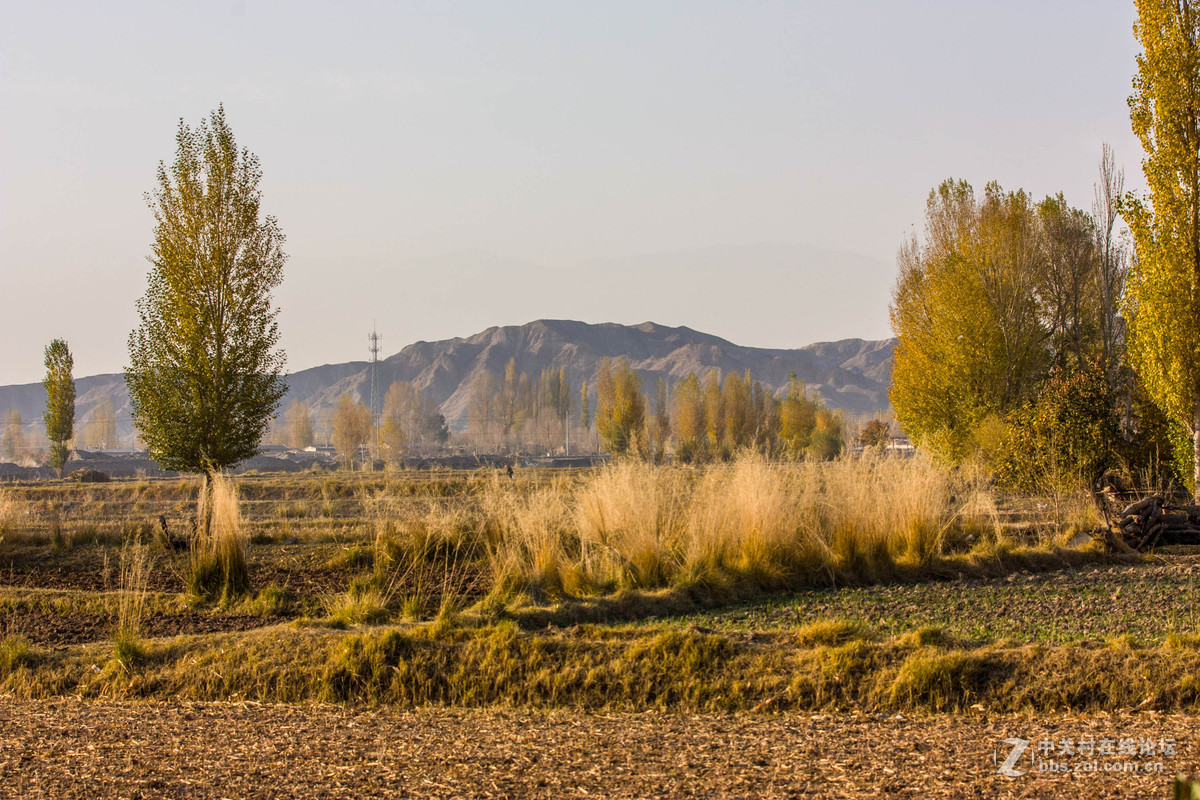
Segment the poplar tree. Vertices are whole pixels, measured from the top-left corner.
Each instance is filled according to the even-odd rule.
[[[64,467],[71,453],[66,443],[73,438],[76,394],[73,377],[73,359],[66,341],[54,338],[44,350],[46,373],[43,383],[47,396],[47,403],[43,418],[49,444],[49,464],[62,477]]]
[[[370,439],[372,428],[372,422],[370,410],[366,404],[360,401],[356,402],[348,392],[340,396],[334,419],[333,441],[335,449],[340,460],[346,468],[352,468],[362,449]]]
[[[92,413],[90,421],[86,427],[84,435],[85,446],[101,448],[115,448],[117,444],[117,438],[115,412],[110,397],[101,397]]]
[[[1130,104],[1132,128],[1146,152],[1142,167],[1150,194],[1146,199],[1126,195],[1121,210],[1132,232],[1136,256],[1129,268],[1124,308],[1128,322],[1128,355],[1149,395],[1161,409],[1188,429],[1192,436],[1193,488],[1200,500],[1200,382],[1200,9],[1189,0],[1137,0],[1134,33],[1143,51],[1138,57]]]
[[[21,455],[25,446],[22,416],[18,410],[12,408],[6,417],[4,433],[0,437],[0,456],[11,462],[16,462]]]
[[[675,437],[677,455],[682,462],[703,461],[708,451],[706,433],[704,404],[700,380],[694,373],[689,373],[686,377],[675,384],[673,395],[672,432]]]
[[[590,430],[592,421],[591,413],[589,405],[589,392],[588,381],[585,377],[581,382],[580,397],[580,422],[581,428],[585,431]]]
[[[169,167],[160,162],[156,189],[146,197],[156,222],[146,294],[136,303],[140,324],[129,337],[130,364],[125,371],[135,425],[152,458],[165,469],[203,474],[203,487],[199,501],[201,534],[208,536],[213,476],[254,455],[286,390],[281,374],[284,363],[272,293],[281,283],[285,255],[281,248],[285,238],[273,216],[260,216],[262,172],[257,157],[245,149],[239,150],[221,106],[195,129],[179,121],[175,160]]]
[[[292,448],[303,449],[312,445],[314,441],[314,433],[312,420],[307,403],[294,399],[289,405],[285,413],[285,418],[289,444]]]
[[[632,451],[637,452],[645,431],[645,402],[641,392],[639,378],[623,356],[614,364],[607,356],[602,360],[597,372],[597,397],[595,413],[595,425],[604,447],[615,456],[622,456]]]

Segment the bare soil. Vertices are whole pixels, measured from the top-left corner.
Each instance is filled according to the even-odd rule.
[[[910,797],[937,798],[1168,798],[1174,772],[1195,770],[1200,717],[1142,714],[1087,716],[989,716],[751,715],[710,716],[646,714],[587,715],[573,712],[430,710],[403,712],[320,706],[0,700],[0,798],[416,797],[461,798],[667,797],[671,798]],[[1039,773],[1033,760],[1038,740],[1175,739],[1175,756],[1062,758],[1080,771],[1064,774]],[[1016,736],[1035,742],[1016,766],[1028,774],[1007,778],[996,771],[1010,749],[1001,740]],[[1105,763],[1162,764],[1162,771],[1105,771]]]
[[[14,616],[7,623],[6,633],[20,635],[31,644],[45,647],[58,648],[111,639],[116,623],[116,615],[96,614],[63,614],[28,613]],[[286,618],[277,616],[215,615],[200,613],[148,615],[142,622],[143,635],[149,638],[167,637],[184,634],[199,634],[244,631],[276,624]]]
[[[116,561],[115,553],[105,562],[106,550],[96,547],[81,547],[65,553],[49,548],[28,548],[17,557],[0,560],[0,585],[85,591],[105,591],[117,588]],[[325,544],[251,546],[247,551],[254,586],[262,587],[274,584],[308,596],[344,591],[355,572],[326,563],[342,550],[337,545]],[[148,577],[147,588],[151,591],[177,593],[185,591],[183,576],[185,554],[161,555]]]

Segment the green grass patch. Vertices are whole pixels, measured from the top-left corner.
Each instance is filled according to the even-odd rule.
[[[797,632],[812,624],[835,619],[863,625],[888,636],[910,633],[928,626],[939,628],[951,639],[981,642],[1013,641],[1064,644],[1103,640],[1124,635],[1139,643],[1164,643],[1169,636],[1200,638],[1200,577],[1188,567],[1147,562],[1139,564],[1094,565],[1043,572],[1017,572],[1003,577],[945,580],[808,590],[753,599],[743,605],[676,615],[671,622],[684,627],[694,624],[730,632]]]
[[[799,645],[791,635],[756,636],[652,626],[576,626],[563,630],[529,632],[510,621],[470,628],[447,621],[428,624],[345,629],[288,625],[236,634],[214,634],[145,642],[134,658],[118,655],[122,669],[95,669],[114,652],[107,643],[48,651],[31,660],[28,647],[5,639],[0,691],[24,698],[75,695],[281,702],[326,702],[407,707],[434,705],[723,712],[759,709],[965,712],[979,705],[991,712],[1120,711],[1150,700],[1155,709],[1195,711],[1199,703],[1200,650],[1163,645],[964,646],[929,636],[862,638],[860,630],[836,623],[810,631],[810,644]]]

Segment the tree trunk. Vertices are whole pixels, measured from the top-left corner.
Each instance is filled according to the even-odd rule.
[[[1197,393],[1193,424],[1194,468],[1194,502],[1200,506],[1200,393]]]
[[[197,542],[192,545],[209,542],[211,533],[214,483],[214,477],[212,472],[206,469],[201,476],[201,486],[198,501],[198,510],[196,532]]]

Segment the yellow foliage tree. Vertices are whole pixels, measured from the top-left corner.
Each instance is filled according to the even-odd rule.
[[[816,405],[807,398],[803,382],[799,381],[794,372],[790,376],[788,390],[779,407],[779,438],[792,456],[799,456],[807,452],[816,424]]]
[[[673,405],[671,417],[672,432],[675,439],[676,455],[681,461],[688,462],[702,460],[706,449],[706,434],[704,405],[699,378],[693,372],[675,384],[673,395]]]
[[[1128,325],[1128,355],[1153,402],[1192,433],[1193,488],[1200,501],[1200,416],[1200,8],[1188,0],[1136,0],[1138,18],[1133,30],[1144,51],[1138,56],[1133,95],[1129,99],[1132,127],[1145,151],[1143,170],[1149,191],[1148,204],[1139,198],[1126,197],[1121,210],[1132,231],[1136,256],[1129,269],[1124,307]]]
[[[350,394],[341,395],[334,419],[333,443],[339,458],[345,466],[352,467],[361,449],[367,442],[371,435],[372,422],[370,409],[362,401],[356,402]]]
[[[898,255],[899,272],[891,309],[892,328],[897,337],[890,395],[899,420],[911,438],[955,459],[965,455],[980,424],[990,416],[1003,415],[1034,391],[1052,359],[1050,318],[1058,307],[1047,300],[1045,275],[1050,252],[1038,211],[1025,191],[1007,192],[990,182],[980,202],[967,182],[947,180],[930,194],[927,205],[924,243],[908,240]],[[1070,343],[1077,332],[1073,329],[1063,340]],[[1054,203],[1044,205],[1047,212],[1058,210]]]
[[[86,426],[84,436],[84,445],[89,448],[115,448],[117,444],[117,435],[115,413],[111,399],[103,396],[98,402],[96,408],[92,411],[90,420]]]
[[[749,371],[743,376],[732,370],[725,378],[723,386],[723,405],[725,414],[726,440],[728,447],[733,451],[750,446],[753,442],[756,426],[755,411],[751,395],[751,384]]]
[[[23,420],[18,410],[12,409],[5,420],[5,429],[3,434],[0,438],[0,453],[6,460],[14,462],[23,455],[26,445],[23,430]]]
[[[608,358],[604,358],[599,366],[596,383],[597,395],[595,415],[595,425],[604,447],[616,457],[637,450],[645,432],[645,404],[637,374],[628,364],[625,358],[619,359],[615,364]]]

